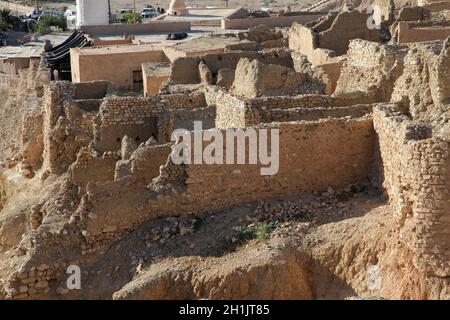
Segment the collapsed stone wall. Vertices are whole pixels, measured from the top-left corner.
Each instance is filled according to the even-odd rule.
[[[27,115],[35,116],[38,118],[40,100],[43,94],[43,86],[50,81],[50,72],[39,65],[39,61],[33,60],[28,69],[19,70],[19,76],[11,80],[6,87],[0,89],[1,100],[0,105],[1,114],[0,121],[0,165],[5,166],[14,158],[20,158],[20,152],[23,146],[31,139],[31,135],[24,141],[22,132],[27,132],[29,127],[31,133],[33,125],[31,121],[26,121]]]
[[[408,50],[408,46],[388,45],[358,39],[350,41],[347,59],[344,65],[334,93],[352,92],[356,90],[366,92],[373,91],[378,102],[386,102],[390,101],[396,80],[403,73],[403,60]]]
[[[134,228],[145,220],[165,215],[182,215],[223,208],[242,203],[282,196],[287,196],[302,192],[325,190],[329,187],[338,188],[367,179],[372,162],[374,135],[371,118],[361,118],[352,120],[338,119],[310,122],[277,123],[256,128],[257,132],[264,128],[276,128],[280,130],[279,171],[275,176],[262,176],[260,172],[261,165],[208,165],[204,164],[174,165],[170,158],[162,169],[160,176],[154,180],[146,192],[132,175],[119,181],[102,184],[90,184],[83,201],[84,205],[79,210],[82,215],[86,239],[91,246],[100,245],[102,240],[107,242]],[[242,184],[243,179],[249,183]],[[219,134],[225,135],[225,130]]]
[[[412,44],[407,54],[404,59],[404,69],[403,73],[396,82],[392,97],[392,102],[401,102],[407,109],[413,119],[439,123],[441,126],[446,124],[449,115],[448,108],[450,101],[450,61],[450,39],[444,42],[440,41],[420,44]]]
[[[334,19],[330,25],[331,20],[326,23],[319,21],[316,31],[315,26],[308,27],[298,24],[294,24],[289,31],[289,48],[299,52],[307,56],[309,61],[314,64],[321,64],[331,62],[334,57],[346,54],[349,44],[352,39],[362,39],[376,42],[380,42],[380,31],[377,29],[369,29],[367,26],[368,14],[357,12],[359,11],[344,11],[335,16],[330,16],[329,19]],[[323,30],[325,26],[330,26],[327,30]]]
[[[61,174],[67,171],[68,167],[74,162],[81,147],[88,145],[94,136],[94,129],[93,120],[97,113],[99,104],[101,100],[94,101],[77,102],[72,98],[75,94],[76,86],[69,83],[53,83],[46,87],[42,103],[43,117],[42,135],[43,137],[43,168],[51,173],[57,174]]]
[[[381,164],[384,175],[383,185],[386,189],[400,228],[400,240],[412,249],[415,254],[414,264],[421,270],[438,277],[448,277],[450,273],[450,250],[448,246],[450,239],[450,223],[447,216],[450,211],[450,200],[448,196],[450,192],[450,140],[432,135],[431,126],[423,123],[412,121],[392,106],[384,107],[375,107],[373,114],[375,130],[377,134],[381,155]]]
[[[88,182],[95,182],[100,183],[102,182],[113,181],[115,172],[116,164],[119,159],[117,153],[106,153],[101,157],[97,157],[85,148],[78,152],[77,159],[69,168],[69,178],[72,183],[79,188],[79,193],[84,195]]]
[[[306,80],[306,75],[302,73],[298,73],[294,69],[285,67],[280,65],[264,64],[256,60],[251,60],[243,57],[239,62],[236,68],[234,81],[231,90],[234,93],[245,97],[252,98],[260,96],[274,96],[295,94],[302,93],[309,93],[303,91],[314,91]]]
[[[76,161],[78,153],[83,147],[91,146],[101,154],[108,151],[116,151],[120,148],[121,140],[126,135],[134,138],[137,143],[144,142],[153,137],[163,144],[169,141],[173,123],[178,126],[177,121],[186,121],[191,117],[202,116],[209,124],[214,117],[214,112],[210,109],[206,109],[206,101],[203,93],[198,91],[187,94],[174,94],[148,98],[136,97],[120,97],[114,95],[115,91],[109,82],[103,81],[84,83],[54,82],[45,87],[42,99],[34,102],[24,116],[22,132],[22,171],[29,178],[38,170],[42,168],[44,172],[58,174],[66,172],[70,165]],[[164,113],[172,110],[184,110],[184,112],[173,114],[171,119],[167,119]],[[95,155],[96,162],[100,166],[99,157]],[[84,188],[85,182],[80,182]]]

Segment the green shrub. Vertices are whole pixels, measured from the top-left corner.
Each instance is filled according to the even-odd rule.
[[[262,240],[268,240],[271,232],[278,226],[274,223],[265,221],[260,223],[247,225],[240,230],[239,238],[243,241],[247,241],[255,239]]]
[[[4,31],[8,31],[16,29],[20,26],[21,22],[20,18],[17,18],[19,17],[13,15],[11,11],[7,9],[1,9],[0,12],[0,30]]]
[[[136,20],[136,23],[141,23],[142,21],[142,19],[140,15],[136,13],[135,15],[134,12],[126,12],[123,16],[123,21],[127,24],[133,24]]]
[[[58,16],[60,17],[56,17],[49,15],[44,15],[46,16],[41,16],[37,25],[37,32],[39,32],[42,36],[51,32],[51,27],[58,27],[64,30],[66,30],[67,26],[67,21],[64,15]]]

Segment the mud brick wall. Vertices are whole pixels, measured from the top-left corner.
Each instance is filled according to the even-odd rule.
[[[109,181],[113,181],[116,163],[119,159],[117,153],[108,153],[99,158],[95,156],[87,150],[81,150],[78,154],[75,162],[69,167],[69,176],[72,183],[80,188],[80,195],[85,192],[86,185],[90,182],[97,182],[97,183]]]
[[[240,59],[245,58],[256,59],[265,64],[277,64],[292,68],[293,66],[293,61],[289,50],[283,49],[274,49],[262,52],[250,51],[219,53],[213,53],[192,57],[182,57],[175,60],[171,65],[171,74],[169,80],[171,84],[191,84],[200,83],[200,77],[198,65],[202,61],[206,64],[212,73],[216,75],[220,69],[235,69]]]
[[[190,110],[179,109],[171,111],[170,114],[172,126],[173,129],[177,129],[180,128],[188,130],[194,130],[194,121],[202,121],[202,129],[209,129],[215,127],[216,109],[213,105],[209,107]]]
[[[195,91],[188,94],[176,94],[162,95],[158,97],[161,104],[165,110],[182,109],[190,110],[200,108],[206,107],[207,106],[204,93],[201,91]]]
[[[99,114],[96,120],[96,131],[94,148],[100,152],[113,151],[118,150],[123,136],[127,135],[135,140],[137,144],[147,141],[152,135],[157,141],[163,127],[160,128],[160,115],[164,112],[169,112],[172,110],[191,110],[206,107],[205,95],[201,92],[194,92],[189,95],[179,94],[159,96],[157,97],[123,97],[113,96],[105,98],[102,103],[100,109]]]
[[[330,186],[336,188],[363,181],[367,178],[373,160],[374,136],[372,121],[369,117],[350,120],[332,120],[312,122],[298,122],[271,124],[269,128],[278,128],[280,132],[280,166],[278,174],[271,176],[261,176],[260,165],[173,165],[169,158],[164,168],[166,177],[160,176],[153,181],[151,189],[138,183],[138,178],[131,176],[119,181],[102,184],[91,184],[84,200],[85,206],[79,209],[82,214],[86,239],[90,247],[104,242],[108,242],[132,229],[144,221],[166,215],[180,215],[193,214],[227,207],[232,205],[276,197],[293,195],[300,192],[319,191],[325,190]]]
[[[160,167],[166,163],[168,157],[171,152],[171,144],[164,144],[160,145],[141,147],[134,152],[130,160],[130,165],[132,174],[139,180],[146,184],[150,183],[153,179],[159,175],[160,171]]]
[[[232,18],[234,19],[226,18],[222,19],[221,22],[222,29],[247,29],[261,25],[266,25],[272,28],[279,27],[287,27],[291,26],[293,22],[302,23],[307,23],[315,20],[327,14],[326,13],[320,12],[298,12],[297,15],[278,16],[274,16],[259,18],[248,17],[242,18]]]
[[[157,137],[157,130],[158,114],[163,111],[163,106],[156,98],[150,97],[111,97],[105,99],[101,105],[99,114],[96,123],[96,132],[94,148],[100,152],[112,151],[120,148],[122,138],[126,135],[135,140],[137,144],[144,142],[153,136]]]
[[[448,277],[450,273],[450,221],[449,217],[450,207],[450,142],[446,139],[432,135],[431,128],[419,123],[410,121],[406,116],[393,112],[390,107],[375,107],[373,114],[375,127],[381,152],[381,167],[384,174],[384,180],[383,185],[386,189],[400,228],[400,239],[415,252],[414,262],[419,269],[431,274],[441,277]]]

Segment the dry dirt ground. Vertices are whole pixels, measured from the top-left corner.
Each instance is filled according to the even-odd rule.
[[[412,266],[408,250],[398,243],[396,230],[392,229],[392,213],[381,194],[364,186],[350,186],[344,190],[338,191],[331,190],[323,194],[303,194],[296,197],[240,206],[227,210],[195,217],[171,217],[147,222],[117,242],[83,270],[84,295],[89,298],[116,299],[344,299],[352,296],[426,299],[425,283]],[[379,269],[381,280],[380,287],[370,290],[368,270],[374,267]],[[78,296],[66,296],[66,298],[82,298]]]

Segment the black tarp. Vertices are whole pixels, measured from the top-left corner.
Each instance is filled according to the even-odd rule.
[[[52,70],[52,75],[53,77],[53,71],[57,70],[60,74],[65,73],[65,74],[70,73],[70,48],[79,48],[86,47],[92,45],[88,38],[84,35],[83,31],[76,30],[61,44],[53,48],[44,54],[44,61],[47,67]]]

